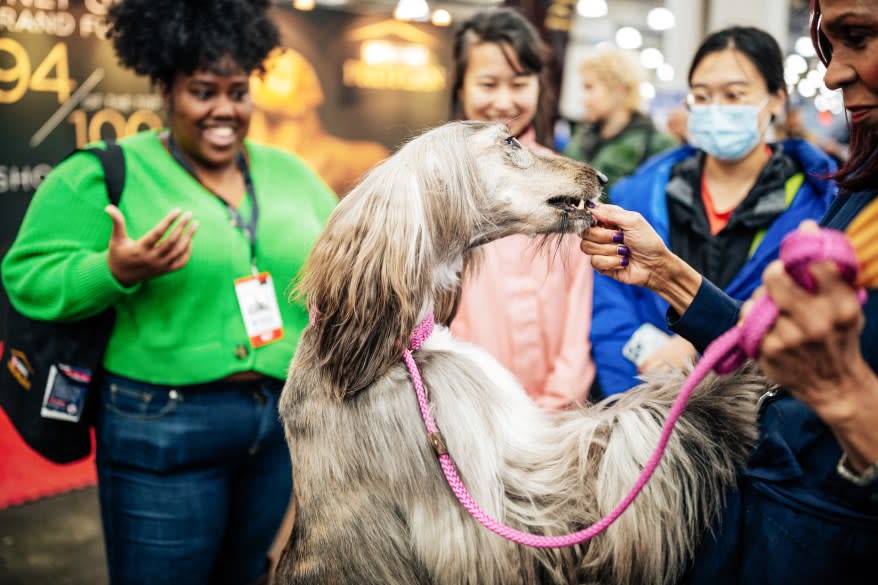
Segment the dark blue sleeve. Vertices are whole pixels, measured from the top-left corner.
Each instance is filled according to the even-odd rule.
[[[740,308],[740,303],[730,297],[707,279],[702,278],[702,283],[692,302],[683,315],[679,315],[673,309],[669,309],[666,316],[667,325],[674,332],[680,335],[692,343],[701,354],[709,344],[736,324]]]

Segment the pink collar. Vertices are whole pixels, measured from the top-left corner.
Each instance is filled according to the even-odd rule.
[[[434,314],[430,311],[416,327],[413,332],[409,341],[408,349],[412,351],[418,350],[429,337],[432,333],[434,328]]]

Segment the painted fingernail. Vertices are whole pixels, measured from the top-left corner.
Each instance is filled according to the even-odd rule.
[[[626,257],[630,255],[630,251],[629,247],[624,245],[621,245],[617,247],[617,254],[621,256]]]
[[[612,240],[614,243],[621,244],[624,240],[624,234],[622,231],[618,231],[614,233]]]
[[[592,201],[588,200],[585,202],[585,206],[592,209],[595,208],[596,208],[596,204]]]
[[[620,266],[623,267],[627,267],[629,263],[629,258],[626,256],[622,256],[620,259]]]

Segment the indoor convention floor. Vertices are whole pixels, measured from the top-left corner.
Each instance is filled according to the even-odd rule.
[[[87,487],[0,510],[0,585],[106,585],[107,578],[96,487]]]

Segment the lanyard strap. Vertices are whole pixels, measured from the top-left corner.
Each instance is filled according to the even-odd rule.
[[[245,185],[246,195],[251,201],[251,212],[249,221],[245,221],[241,213],[215,192],[202,183],[194,168],[181,154],[171,133],[168,133],[168,144],[170,152],[175,160],[197,181],[223,204],[227,210],[232,221],[233,227],[243,233],[248,242],[249,246],[251,265],[255,271],[256,259],[256,232],[258,223],[259,209],[254,187],[246,158],[242,152],[238,153],[236,160],[237,165],[243,176]]]

